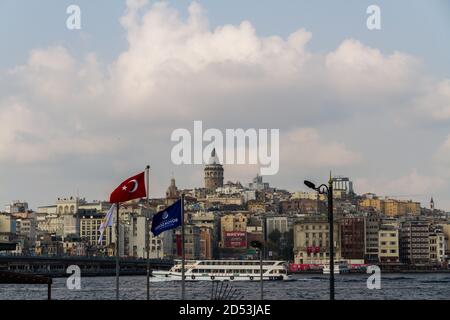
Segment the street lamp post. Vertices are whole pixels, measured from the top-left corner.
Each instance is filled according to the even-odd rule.
[[[330,172],[330,177],[328,182],[328,186],[325,184],[323,184],[318,187],[315,186],[315,184],[309,181],[305,180],[304,184],[308,187],[315,190],[320,194],[327,194],[328,204],[328,211],[329,233],[329,242],[330,254],[329,258],[330,270],[330,300],[334,300],[334,288],[335,290],[334,281],[334,233],[333,210],[333,183]]]
[[[145,216],[145,232],[146,234],[145,239],[146,261],[146,296],[147,300],[150,300],[150,272],[151,274],[150,267],[150,222],[149,199],[149,174],[150,166],[148,165],[147,164],[146,169],[147,186],[146,193],[146,205],[148,209]]]

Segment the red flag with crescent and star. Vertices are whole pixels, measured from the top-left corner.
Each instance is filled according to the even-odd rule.
[[[139,174],[129,178],[124,181],[111,193],[110,198],[110,203],[124,202],[135,199],[140,198],[146,197],[145,176],[145,171]]]

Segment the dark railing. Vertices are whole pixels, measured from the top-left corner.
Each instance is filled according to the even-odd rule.
[[[51,292],[52,278],[43,276],[26,274],[19,273],[15,272],[5,271],[0,271],[0,284],[46,284],[48,289],[47,299],[51,301]]]

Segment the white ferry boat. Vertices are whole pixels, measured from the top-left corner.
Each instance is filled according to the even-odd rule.
[[[260,260],[185,260],[185,281],[260,281]],[[287,263],[284,261],[273,261],[265,260],[263,263],[263,280],[291,280],[291,278],[287,273]],[[155,270],[151,273],[155,279],[165,278],[167,280],[181,280],[181,260],[176,260],[174,266],[168,271],[161,271]]]
[[[338,274],[347,273],[349,272],[349,268],[347,263],[344,261],[336,261],[334,265],[334,274]],[[323,274],[330,274],[330,266],[329,264],[325,264],[324,266],[323,264]]]

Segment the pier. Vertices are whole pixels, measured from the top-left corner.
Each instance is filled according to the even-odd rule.
[[[8,255],[4,256],[0,255],[0,271],[5,271],[28,274],[57,277],[65,277],[71,274],[66,272],[67,268],[73,264],[79,267],[83,276],[111,276],[115,275],[115,257],[91,257],[69,256],[65,257],[49,256],[22,256]],[[147,260],[143,259],[125,258],[120,258],[120,271],[121,275],[146,275]],[[150,264],[151,270],[168,270],[173,264],[173,260],[150,259]]]

